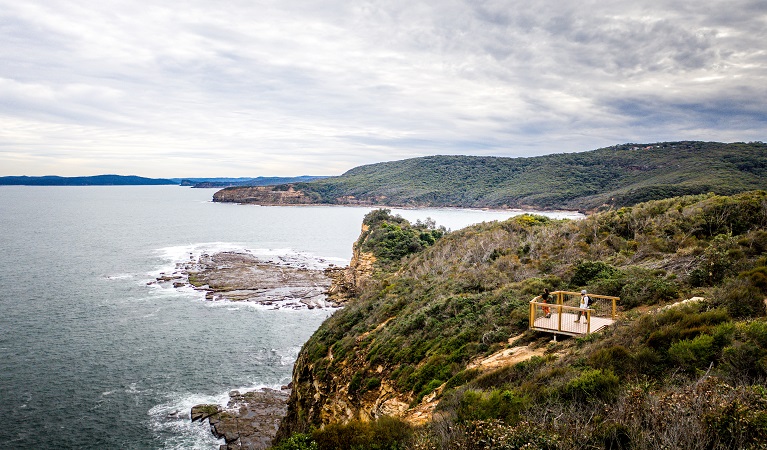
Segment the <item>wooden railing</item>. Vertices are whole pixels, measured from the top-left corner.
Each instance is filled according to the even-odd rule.
[[[587,294],[591,300],[588,308],[579,308],[580,292],[556,291],[550,294],[554,303],[542,302],[539,295],[530,302],[530,314],[529,321],[531,329],[571,335],[580,335],[598,331],[614,322],[617,314],[617,303],[620,297],[607,296],[595,294]],[[585,318],[585,322],[580,321]]]

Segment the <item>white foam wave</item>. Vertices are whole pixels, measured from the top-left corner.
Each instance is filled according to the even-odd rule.
[[[289,248],[272,249],[260,248],[246,248],[242,243],[222,242],[209,242],[166,247],[158,249],[154,252],[164,261],[161,265],[147,274],[156,278],[162,274],[171,274],[178,271],[177,264],[197,260],[202,254],[213,254],[223,252],[243,252],[251,254],[260,260],[279,265],[284,265],[315,270],[323,270],[328,267],[348,264],[350,260],[334,257],[321,257],[308,252],[297,251]]]
[[[202,255],[226,252],[250,253],[260,261],[280,266],[320,271],[332,266],[342,266],[348,264],[348,260],[335,257],[321,257],[308,252],[297,251],[289,248],[268,249],[264,248],[247,248],[240,243],[226,242],[209,242],[165,247],[155,250],[156,255],[163,261],[155,269],[145,273],[153,279],[140,281],[150,286],[158,296],[182,296],[197,299],[203,299],[205,294],[185,283],[184,266],[190,262],[198,261]],[[272,304],[260,304],[256,302],[232,302],[220,299],[208,303],[209,307],[225,307],[231,310],[237,310],[244,306],[261,310],[288,309],[305,309],[306,305],[300,300],[307,300],[305,292],[282,292],[286,289],[279,288],[261,292],[262,302]],[[331,308],[335,305],[325,301],[326,296],[319,292],[308,300],[321,309]],[[159,283],[154,281],[161,278],[172,281],[167,283]],[[179,285],[176,281],[184,284]]]
[[[177,450],[191,449],[196,450],[208,450],[221,444],[224,440],[218,440],[212,435],[208,423],[191,422],[191,410],[193,406],[201,404],[216,404],[222,407],[226,407],[229,401],[229,391],[217,394],[209,395],[194,393],[176,394],[170,395],[168,401],[155,406],[148,411],[150,426],[155,434],[164,436],[171,435],[165,439],[163,448]],[[280,389],[280,385],[257,384],[234,389],[242,393],[257,390],[263,388]]]
[[[114,275],[106,275],[105,277],[110,280],[120,280],[131,279],[135,277],[135,275],[133,274],[116,274]]]
[[[286,313],[294,312],[303,314],[314,313],[328,317],[341,307],[325,301],[317,299],[313,302],[318,306],[313,309],[308,309],[307,305],[300,302],[298,298],[294,300],[289,300],[273,301],[272,304],[267,304],[249,300],[235,301],[223,298],[218,298],[214,301],[205,301],[205,307],[210,308],[224,308],[231,311],[245,310],[260,311],[278,311]],[[204,297],[197,291],[193,291],[200,298]]]
[[[297,359],[301,349],[301,346],[294,346],[282,351],[280,355],[280,361],[281,365],[286,366],[292,366]]]
[[[165,247],[156,250],[155,253],[164,261],[156,270],[148,272],[148,275],[155,277],[165,274],[170,274],[176,271],[176,264],[189,262],[191,260],[197,260],[199,256],[205,253],[215,253],[227,251],[243,251],[243,245],[238,243],[224,242],[208,242]]]
[[[214,404],[225,405],[228,400],[228,392],[215,396],[196,394],[174,395],[166,402],[155,406],[148,411],[150,426],[154,433],[163,436],[169,435],[164,443],[163,448],[176,450],[189,449],[201,450],[215,448],[223,442],[216,439],[211,432],[208,423],[191,422],[191,407],[200,404]]]

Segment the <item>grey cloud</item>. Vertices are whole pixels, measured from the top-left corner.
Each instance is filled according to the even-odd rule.
[[[710,2],[675,1],[652,5],[626,1],[530,2],[501,0],[389,1],[246,1],[163,3],[142,9],[120,0],[104,5],[75,0],[68,5],[32,0],[21,3],[0,0],[5,15],[0,19],[0,58],[0,129],[0,148],[28,149],[42,159],[64,154],[108,168],[110,160],[125,162],[119,155],[132,154],[150,159],[157,176],[171,176],[167,170],[200,166],[232,169],[236,176],[342,171],[359,164],[427,154],[456,153],[520,156],[588,149],[622,142],[717,136],[763,140],[767,55],[763,50],[765,8],[760,1]],[[0,154],[0,167],[12,174],[14,166]]]

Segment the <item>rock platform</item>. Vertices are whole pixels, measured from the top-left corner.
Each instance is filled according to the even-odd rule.
[[[265,261],[247,252],[242,252],[222,252],[211,254],[203,254],[196,258],[190,254],[190,261],[176,263],[176,269],[171,273],[163,273],[149,284],[171,284],[175,288],[189,287],[205,293],[206,300],[215,301],[225,300],[237,302],[246,301],[276,308],[310,309],[339,306],[327,298],[327,292],[331,285],[331,279],[323,270],[308,267],[300,262],[287,260]]]
[[[213,404],[204,404],[194,406],[191,411],[192,422],[208,420],[212,432],[216,437],[225,441],[218,449],[223,450],[248,449],[257,450],[266,449],[270,447],[279,427],[280,423],[287,410],[287,402],[291,391],[287,386],[280,390],[264,388],[260,390],[241,393],[235,390],[229,393],[230,399],[226,407]]]

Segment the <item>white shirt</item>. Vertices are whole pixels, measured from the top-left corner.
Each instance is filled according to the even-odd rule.
[[[588,308],[589,298],[587,295],[582,295],[580,301],[580,308]]]

